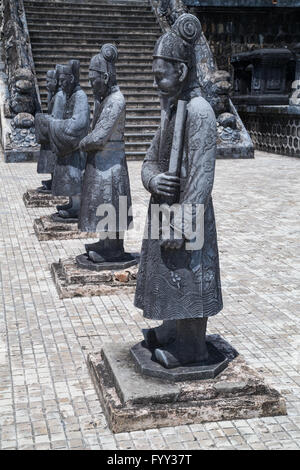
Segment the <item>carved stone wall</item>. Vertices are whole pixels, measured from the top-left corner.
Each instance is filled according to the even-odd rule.
[[[262,109],[257,109],[256,112],[250,112],[244,113],[240,111],[240,115],[250,134],[256,149],[268,152],[290,156],[300,157],[300,114],[289,114],[285,113],[283,108],[280,113],[277,108],[277,112],[265,109],[262,106]]]
[[[260,48],[279,48],[291,45],[300,41],[300,8],[237,8],[220,6],[221,0],[218,5],[209,7],[207,6],[198,6],[189,8],[189,11],[197,16],[201,22],[204,34],[209,43],[211,49],[219,68],[224,70],[231,71],[230,58],[234,54]],[[295,5],[292,1],[290,5]]]

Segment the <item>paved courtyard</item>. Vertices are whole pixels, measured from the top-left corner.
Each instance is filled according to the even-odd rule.
[[[48,266],[54,261],[81,253],[85,244],[83,240],[38,242],[33,230],[33,218],[53,212],[53,209],[26,209],[21,198],[25,191],[41,184],[34,163],[5,164],[1,155],[0,170],[0,243],[1,282],[0,307],[0,449],[194,449],[300,449],[300,333],[299,329],[300,295],[300,159],[279,156],[257,152],[255,160],[217,161],[214,195],[219,244],[224,302],[224,310],[209,321],[209,333],[219,333],[241,353],[252,367],[264,374],[268,383],[279,390],[287,400],[288,416],[231,421],[154,429],[113,435],[109,429],[89,375],[85,360],[88,352],[98,350],[107,342],[140,341],[140,329],[148,324],[133,305],[133,295],[112,296],[59,300]],[[135,232],[128,237],[127,245],[133,252],[140,248],[141,234],[137,229],[143,226],[148,197],[140,182],[140,162],[129,162],[134,206],[138,216]]]

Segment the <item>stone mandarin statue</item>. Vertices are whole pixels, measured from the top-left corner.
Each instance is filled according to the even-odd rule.
[[[205,339],[207,319],[221,311],[222,303],[217,238],[213,205],[211,194],[213,188],[216,150],[216,121],[214,113],[208,102],[202,97],[197,78],[194,45],[201,31],[201,26],[196,16],[184,13],[177,19],[170,30],[158,39],[155,47],[153,61],[153,73],[161,100],[162,115],[161,124],[152,142],[142,167],[142,182],[151,195],[147,224],[148,228],[148,239],[143,240],[135,300],[136,307],[142,309],[144,317],[155,320],[163,320],[163,324],[159,327],[144,331],[146,345],[153,350],[156,360],[168,368],[194,364],[203,364],[209,358]],[[177,238],[171,233],[170,239],[151,239],[150,231],[151,221],[151,205],[170,201],[170,198],[183,209],[189,203],[193,209],[200,205],[204,205],[204,243],[201,249],[187,249],[185,237]],[[186,115],[181,132],[184,137],[181,159],[178,174],[169,174],[172,141],[175,137],[174,128],[177,109],[181,100],[186,101]]]
[[[124,147],[125,100],[117,85],[115,63],[118,54],[116,47],[110,44],[106,44],[101,47],[101,52],[92,58],[89,67],[89,77],[94,94],[95,106],[91,132],[80,141],[80,149],[87,153],[87,160],[83,183],[82,197],[78,227],[82,232],[100,232],[100,239],[97,243],[86,245],[86,249],[89,260],[95,263],[101,263],[107,261],[117,262],[132,259],[131,255],[124,252],[123,239],[124,231],[128,229],[132,220],[127,211],[120,220],[120,212],[125,209],[120,206],[120,196],[127,199],[127,208],[131,208],[131,198],[129,178]],[[108,226],[102,226],[103,215],[99,215],[99,208],[104,204],[111,204],[115,210],[116,220],[115,231],[111,232]]]
[[[76,60],[71,60],[68,65],[60,65],[59,82],[65,100],[63,113],[61,118],[50,117],[41,119],[42,120],[48,136],[51,150],[57,157],[53,175],[52,188],[52,195],[57,196],[67,196],[71,199],[67,207],[58,211],[58,216],[63,219],[73,218],[77,218],[79,213],[82,176],[85,164],[85,155],[79,148],[79,144],[83,137],[87,135],[89,127],[90,113],[87,96],[80,86],[79,79],[80,63]]]
[[[51,191],[52,183],[52,179],[56,161],[56,155],[51,151],[49,139],[47,133],[44,137],[43,131],[40,125],[40,119],[38,115],[35,122],[37,140],[41,145],[40,154],[38,159],[37,172],[40,174],[51,174],[51,179],[46,181],[42,181],[42,187],[37,190],[40,192],[47,192]],[[64,96],[59,87],[59,66],[56,66],[56,70],[49,70],[46,75],[46,85],[48,92],[47,102],[48,104],[48,115],[54,118],[61,119],[63,116],[63,112],[65,103]]]

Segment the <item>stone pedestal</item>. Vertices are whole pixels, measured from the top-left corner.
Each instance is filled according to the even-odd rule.
[[[37,207],[54,207],[58,205],[68,204],[68,198],[61,196],[52,196],[51,191],[40,192],[36,190],[29,190],[23,195],[23,199],[25,206],[30,208]]]
[[[76,219],[72,219],[73,221],[72,223],[63,221],[59,222],[53,220],[52,215],[44,216],[34,220],[34,230],[39,241],[45,241],[53,240],[76,239],[99,238],[99,234],[94,233],[90,233],[80,232],[78,229],[78,225]]]
[[[60,298],[68,298],[77,297],[106,295],[122,293],[132,293],[135,291],[136,279],[138,268],[136,264],[132,266],[132,263],[120,270],[108,269],[99,271],[86,269],[77,266],[76,259],[70,258],[65,260],[59,260],[59,262],[51,264],[51,272]]]
[[[143,375],[135,369],[135,363],[130,354],[133,343],[117,344],[113,343],[105,345],[100,352],[88,355],[88,364],[92,378],[111,430],[116,433],[168,426],[173,426],[224,420],[245,419],[286,414],[286,408],[285,401],[278,392],[267,385],[259,374],[248,366],[242,356],[236,356],[236,352],[223,340],[217,335],[210,335],[206,338],[227,355],[228,366],[213,379],[201,380],[187,380],[175,383],[157,378]]]
[[[4,159],[6,163],[31,162],[37,162],[40,151],[39,147],[19,148],[15,147],[17,148],[5,148],[4,153]]]

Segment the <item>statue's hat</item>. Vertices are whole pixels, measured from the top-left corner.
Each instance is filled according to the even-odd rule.
[[[157,42],[154,49],[153,57],[165,59],[176,62],[183,62],[189,65],[193,59],[193,48],[201,33],[201,25],[198,19],[193,15],[185,13],[180,15],[172,26],[171,29],[160,37]]]
[[[100,52],[91,59],[89,69],[91,71],[101,72],[110,74],[115,75],[115,65],[114,65],[116,61],[118,56],[118,52],[116,47],[112,44],[107,43],[102,46]]]

